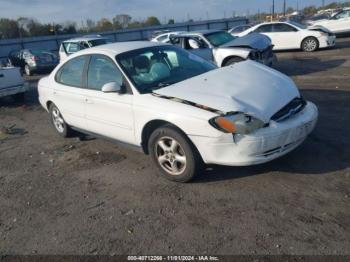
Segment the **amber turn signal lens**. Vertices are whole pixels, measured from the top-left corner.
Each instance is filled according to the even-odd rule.
[[[219,127],[225,131],[229,133],[234,133],[236,132],[236,128],[233,122],[230,121],[223,117],[219,117],[215,119],[215,122],[218,126]]]

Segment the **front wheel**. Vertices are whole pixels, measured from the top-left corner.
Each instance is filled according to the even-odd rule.
[[[307,37],[307,38],[303,40],[301,46],[303,51],[308,52],[313,52],[317,50],[319,46],[319,44],[318,40],[314,37]]]
[[[148,146],[151,157],[162,175],[166,178],[173,181],[186,183],[193,179],[195,175],[199,172],[202,166],[200,156],[192,144],[187,137],[172,126],[165,126],[155,130],[151,135],[149,141]]]
[[[52,104],[51,105],[49,109],[50,115],[50,120],[58,134],[62,136],[63,137],[67,137],[70,135],[71,131],[70,127],[69,126],[65,121],[62,116],[60,111],[59,110],[56,105]]]

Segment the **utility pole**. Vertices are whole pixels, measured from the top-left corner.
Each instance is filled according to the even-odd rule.
[[[285,18],[286,15],[286,0],[284,0],[283,7],[283,12]]]
[[[325,0],[322,0],[322,6],[324,9],[325,4]]]
[[[272,5],[272,20],[273,20],[275,13],[275,1],[273,0]]]

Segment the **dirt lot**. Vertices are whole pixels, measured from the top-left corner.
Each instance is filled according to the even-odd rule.
[[[99,139],[82,141],[77,138],[63,139],[56,135],[48,120],[48,115],[38,104],[35,77],[31,81],[33,88],[27,95],[25,105],[16,104],[10,99],[0,99],[0,126],[15,126],[11,135],[0,135],[0,254],[199,254],[350,254],[350,48],[350,38],[341,39],[337,48],[309,54],[298,52],[278,53],[279,62],[276,68],[294,78],[305,97],[319,105],[320,119],[315,131],[299,149],[282,158],[267,164],[246,168],[211,167],[191,184],[176,184],[158,177],[148,157]]]

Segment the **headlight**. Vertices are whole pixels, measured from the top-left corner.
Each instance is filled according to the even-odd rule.
[[[251,133],[256,130],[265,126],[264,122],[258,119],[246,114],[239,112],[240,113],[236,113],[229,115],[216,117],[209,120],[209,122],[212,126],[221,131],[226,133],[243,134],[247,134]]]

